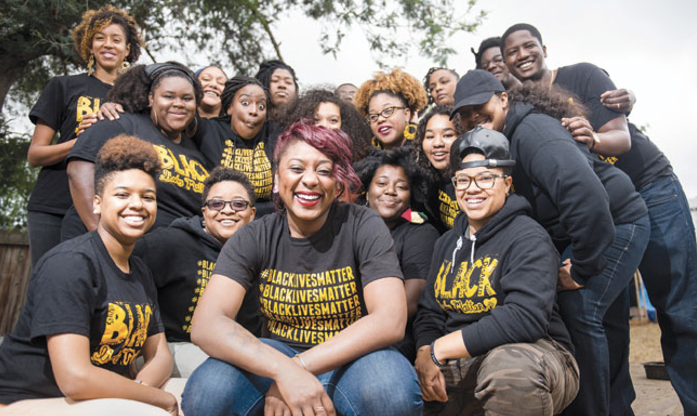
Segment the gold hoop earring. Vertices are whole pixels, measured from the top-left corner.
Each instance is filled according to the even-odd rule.
[[[130,69],[130,64],[128,61],[124,60],[122,63],[121,67],[118,71],[119,74],[122,74],[126,72]]]
[[[93,69],[95,61],[94,55],[92,54],[90,54],[88,61],[87,68],[88,72],[88,76],[89,76],[93,73]]]

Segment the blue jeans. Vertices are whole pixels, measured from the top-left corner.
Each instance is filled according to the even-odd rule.
[[[581,415],[604,416],[609,415],[610,393],[610,363],[609,354],[623,354],[623,351],[609,351],[603,320],[607,311],[616,299],[626,288],[641,260],[649,238],[650,223],[647,214],[632,223],[615,225],[615,237],[612,244],[604,253],[608,263],[601,273],[588,279],[583,289],[560,292],[558,298],[561,313],[576,349],[576,356],[581,376],[579,394],[572,404],[564,411],[563,415]],[[630,325],[626,320],[625,325]]]
[[[660,178],[639,191],[648,206],[651,223],[650,239],[640,269],[651,303],[655,306],[661,331],[661,342],[664,359],[672,384],[682,403],[685,415],[697,415],[697,248],[694,225],[690,213],[688,203],[678,178],[674,174]]]
[[[339,368],[316,376],[324,386],[338,414],[347,416],[360,415],[402,416],[411,415],[421,415],[423,404],[415,370],[405,358],[392,348],[373,352]],[[182,409],[187,416],[245,415],[263,415],[266,392],[272,383],[271,379],[259,376],[237,368],[230,364],[213,358],[210,358],[197,368],[189,379],[183,394]],[[281,342],[267,339],[260,340],[288,356],[292,356],[299,352]]]
[[[61,226],[63,219],[63,215],[30,210],[27,217],[31,262],[32,266],[35,266],[39,259],[48,251],[57,245],[61,242]]]

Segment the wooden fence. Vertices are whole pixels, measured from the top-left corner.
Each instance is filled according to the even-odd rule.
[[[0,337],[11,332],[15,324],[24,301],[31,269],[31,265],[28,241],[26,234],[14,231],[0,231]]]

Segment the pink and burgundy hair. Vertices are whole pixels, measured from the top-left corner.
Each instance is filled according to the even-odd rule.
[[[331,129],[320,126],[316,126],[308,119],[302,119],[292,124],[279,138],[276,144],[274,154],[274,165],[278,166],[283,153],[296,141],[302,141],[318,150],[330,159],[333,163],[333,176],[341,186],[338,195],[340,196],[345,189],[361,190],[361,182],[352,166],[352,143],[350,137],[340,129]]]

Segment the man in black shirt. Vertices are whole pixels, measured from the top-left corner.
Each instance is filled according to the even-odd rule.
[[[564,88],[579,96],[584,105],[590,109],[589,118],[576,117],[562,120],[576,140],[586,143],[591,150],[629,175],[637,190],[645,200],[651,220],[651,235],[640,269],[650,297],[658,312],[662,333],[662,350],[672,384],[680,398],[686,414],[697,414],[697,361],[694,356],[697,345],[697,305],[692,300],[697,294],[697,246],[688,204],[680,183],[668,160],[652,142],[634,124],[628,123],[628,137],[623,132],[624,111],[630,111],[633,99],[629,99],[629,108],[620,103],[622,94],[610,93],[615,87],[605,71],[590,64],[578,64],[551,70],[546,67],[546,49],[536,28],[526,24],[518,24],[508,29],[502,38],[501,47],[510,72],[522,81],[533,80]],[[635,396],[629,377],[625,350],[622,357],[611,357],[612,384],[610,414],[624,413],[632,414],[630,405]],[[625,297],[620,297],[604,319],[613,328],[629,319]],[[615,340],[624,348],[628,347],[628,329],[620,328],[619,332],[608,332],[608,341],[613,343],[613,334],[626,338]],[[631,149],[621,150],[629,145]]]

